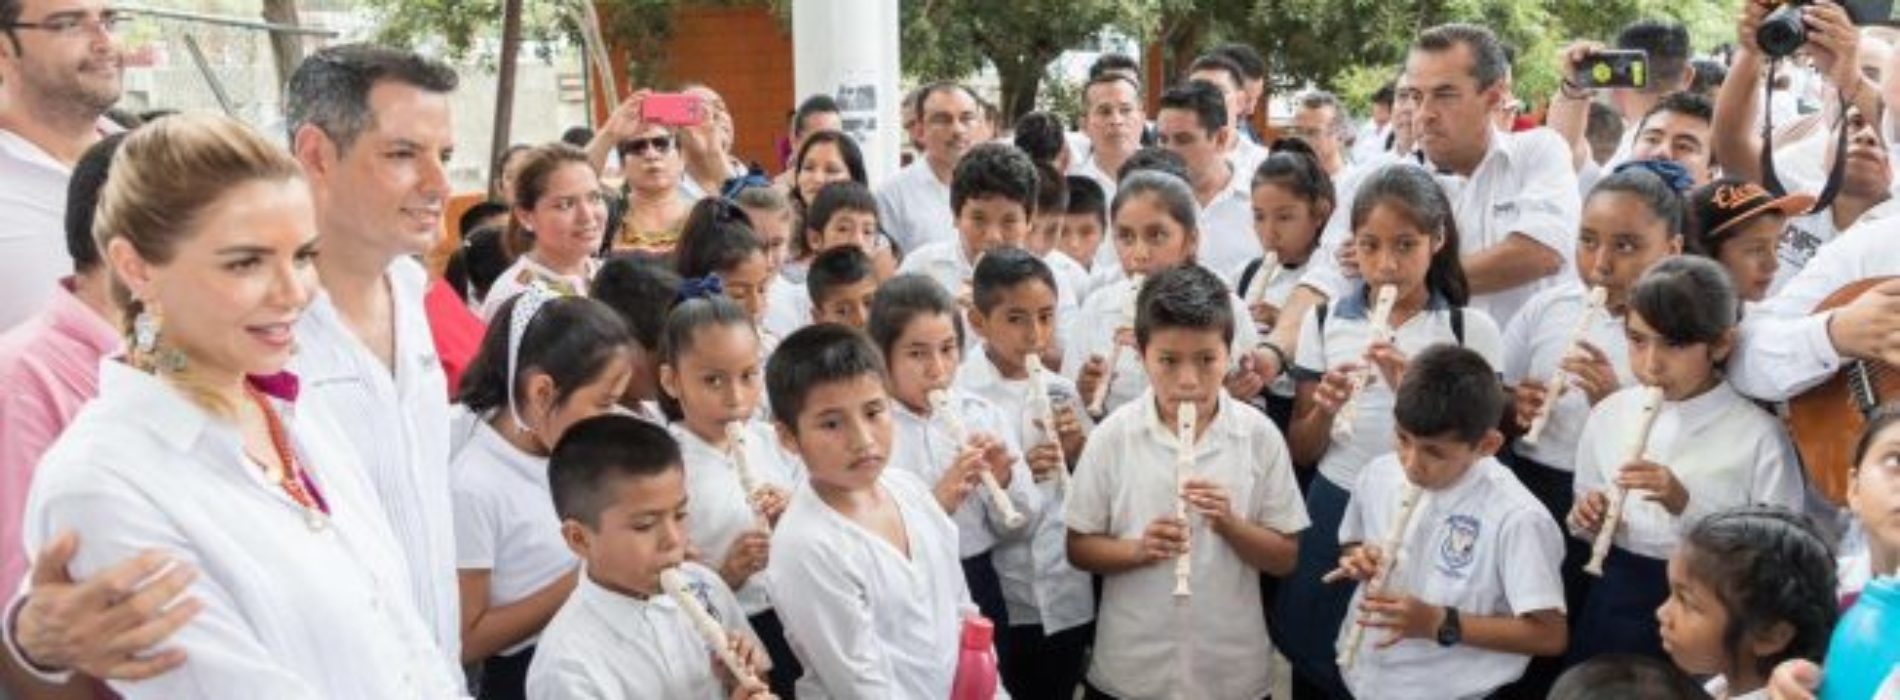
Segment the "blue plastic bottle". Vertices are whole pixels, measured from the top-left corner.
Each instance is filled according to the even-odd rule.
[[[1869,700],[1900,666],[1900,579],[1882,578],[1869,583],[1851,609],[1842,617],[1832,637],[1823,668],[1823,681],[1820,696],[1821,700]]]

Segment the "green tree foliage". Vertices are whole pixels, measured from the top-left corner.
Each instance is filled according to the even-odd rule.
[[[1000,85],[1000,109],[1009,123],[1036,106],[1038,91],[1047,67],[1055,58],[1105,28],[1139,26],[1149,14],[1149,0],[901,0],[903,71],[911,76],[926,79],[963,76],[981,69],[986,60],[995,67]]]

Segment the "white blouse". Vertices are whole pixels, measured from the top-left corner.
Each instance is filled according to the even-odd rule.
[[[413,606],[408,571],[372,489],[330,420],[318,406],[277,407],[296,452],[331,512],[319,528],[246,454],[237,428],[199,408],[166,382],[112,360],[102,363],[100,396],[86,406],[42,461],[31,490],[25,524],[27,549],[35,552],[60,532],[75,531],[83,544],[69,569],[82,580],[148,550],[162,551],[200,572],[186,593],[205,608],[165,644],[185,651],[187,659],[179,669],[142,681],[113,681],[110,686],[125,698],[437,698],[462,696],[458,671],[447,663]]]

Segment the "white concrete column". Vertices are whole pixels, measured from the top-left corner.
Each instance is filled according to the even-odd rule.
[[[818,93],[832,96],[841,106],[846,132],[854,136],[864,152],[868,177],[874,187],[897,170],[903,138],[900,116],[899,0],[796,0],[793,4],[795,89],[799,100]]]

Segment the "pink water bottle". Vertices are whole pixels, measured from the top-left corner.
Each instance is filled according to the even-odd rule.
[[[992,700],[996,697],[998,685],[998,665],[993,646],[994,625],[973,607],[965,605],[960,635],[961,641],[957,667],[950,700]]]

